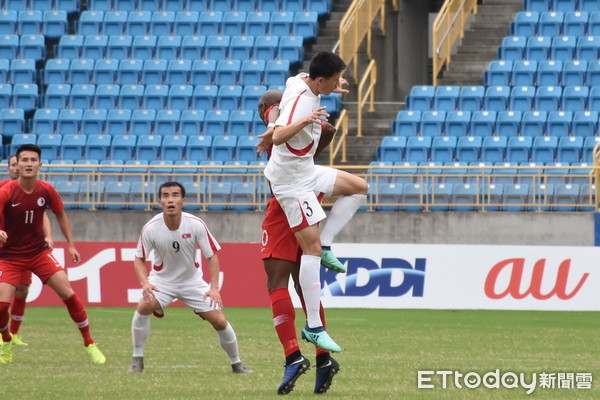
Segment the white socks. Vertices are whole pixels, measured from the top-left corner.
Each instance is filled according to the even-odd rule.
[[[322,246],[331,246],[335,237],[350,220],[361,206],[365,204],[368,196],[361,194],[356,194],[349,196],[341,196],[334,204],[327,219],[327,221],[320,235]]]
[[[133,351],[133,357],[139,357],[143,356],[144,352],[144,346],[150,332],[150,315],[145,315],[139,314],[136,309],[132,322],[132,329]]]
[[[227,321],[227,325],[225,329],[216,331],[218,335],[220,345],[224,349],[228,356],[231,364],[234,364],[240,362],[238,347],[237,338],[235,333],[231,325]]]
[[[320,292],[321,288],[320,275],[320,269],[321,257],[310,255],[302,255],[301,260],[299,276],[299,279],[306,307],[307,319],[307,323],[310,328],[315,328],[323,325],[319,314],[320,304]]]

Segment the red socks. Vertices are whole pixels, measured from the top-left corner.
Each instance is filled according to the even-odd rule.
[[[84,307],[77,295],[74,294],[64,302],[72,319],[77,325],[81,333],[84,340],[84,344],[86,347],[95,343],[91,336],[89,325],[86,312]]]
[[[10,303],[6,302],[0,302],[0,332],[2,336],[2,340],[5,342],[9,342],[11,340],[11,336],[8,329],[10,315],[9,312]]]
[[[271,305],[272,303],[273,320],[277,334],[282,345],[286,356],[290,355],[296,351],[299,351],[299,347],[295,327],[295,310],[287,288],[280,288],[270,292]]]
[[[319,310],[320,317],[323,324],[323,328],[326,329],[326,321],[325,317],[324,308],[321,301],[320,305]],[[318,356],[321,354],[327,354],[330,352],[329,351],[316,347],[316,355]],[[306,314],[306,306],[303,298],[301,296],[300,298],[301,304],[305,314]]]
[[[10,333],[15,335],[19,331],[23,318],[26,305],[26,300],[15,296],[12,303],[11,312]]]

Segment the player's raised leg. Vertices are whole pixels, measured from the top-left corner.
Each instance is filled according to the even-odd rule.
[[[32,275],[31,271],[24,271],[21,276],[21,280],[16,289],[11,308],[11,313],[10,332],[13,338],[13,345],[27,346],[28,344],[24,342],[19,332],[24,316],[26,305],[26,300],[31,282]]]
[[[11,363],[13,360],[12,346],[13,347],[12,337],[9,331],[9,324],[10,314],[9,312],[10,302],[15,292],[15,286],[6,282],[0,282],[0,333],[2,338],[2,342],[0,345],[0,364],[6,364]],[[3,274],[3,279],[8,279],[8,274]]]
[[[89,323],[86,311],[80,299],[71,287],[66,274],[63,269],[52,275],[46,282],[59,296],[63,301],[68,311],[71,318],[77,326],[82,336],[86,350],[93,364],[104,364],[107,360],[94,341],[91,335]]]

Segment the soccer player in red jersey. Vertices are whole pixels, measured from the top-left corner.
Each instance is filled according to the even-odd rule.
[[[104,364],[106,359],[92,338],[85,308],[69,283],[66,272],[47,247],[43,229],[43,215],[48,206],[55,215],[59,226],[68,244],[68,253],[76,264],[81,260],[73,242],[70,225],[62,200],[54,188],[46,182],[36,179],[41,166],[41,150],[37,145],[25,144],[18,148],[16,153],[19,171],[19,180],[10,182],[0,189],[0,217],[3,228],[0,232],[0,243],[4,244],[0,249],[0,331],[3,341],[0,350],[0,363],[6,364],[12,362],[12,336],[9,331],[9,307],[24,270],[30,270],[55,291],[64,302],[71,317],[81,332],[86,350],[94,364]]]
[[[288,224],[286,216],[276,198],[272,197],[268,203],[263,225],[261,256],[268,279],[267,286],[272,305],[273,319],[278,337],[283,347],[286,360],[284,377],[278,389],[278,394],[287,394],[292,391],[296,381],[310,366],[310,362],[302,356],[297,338],[295,323],[295,310],[288,289],[290,275],[295,282],[295,289],[299,296],[305,313],[306,309],[299,282],[300,260],[302,252],[295,237]],[[279,115],[279,102],[282,96],[282,92],[272,90],[265,92],[259,101],[258,111],[268,128],[257,145],[258,152],[271,152],[274,123]],[[339,365],[329,352],[316,346],[317,370],[314,393],[325,393],[331,385],[334,376],[339,370]],[[336,129],[329,123],[324,123],[322,133],[316,152],[316,156],[332,141]],[[325,327],[325,316],[322,304],[320,304],[320,317]]]
[[[32,280],[32,275],[31,271],[24,271],[19,284],[16,289],[11,308],[11,314],[10,331],[12,338],[13,345],[28,346],[18,333],[24,316],[26,305],[26,300]],[[7,166],[7,170],[11,178],[0,182],[0,188],[13,180],[18,179],[19,173],[16,155],[12,155]],[[43,221],[43,225],[46,243],[48,248],[52,251],[53,245],[51,227],[49,219],[46,213],[44,213]],[[0,342],[2,341],[0,336]]]

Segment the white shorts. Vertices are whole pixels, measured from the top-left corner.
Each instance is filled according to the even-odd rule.
[[[337,175],[337,170],[329,167],[316,166],[316,173],[312,179],[303,182],[291,184],[271,184],[272,191],[285,213],[290,227],[294,232],[316,224],[326,218],[325,212],[321,206],[319,198],[321,194],[331,196]]]
[[[150,282],[160,291],[154,293],[154,295],[164,312],[164,309],[177,299],[181,300],[183,302],[197,313],[201,313],[219,309],[220,308],[210,305],[211,298],[203,298],[210,287],[205,281],[199,282],[178,284],[176,285],[166,285],[159,282],[153,281],[150,278]]]

